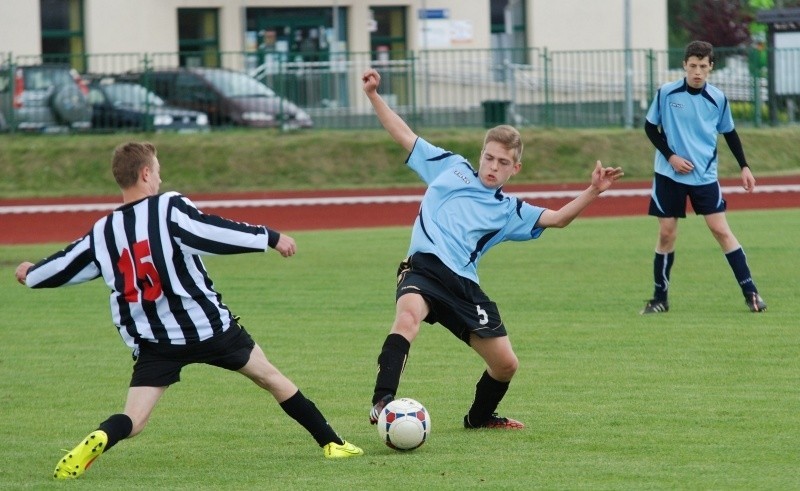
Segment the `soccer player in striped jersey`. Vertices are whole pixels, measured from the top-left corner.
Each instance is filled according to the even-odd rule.
[[[504,193],[502,186],[520,170],[523,146],[519,132],[511,126],[503,125],[490,129],[486,135],[477,172],[464,157],[437,147],[415,134],[377,92],[381,77],[375,69],[368,69],[362,76],[363,88],[380,122],[396,142],[410,153],[406,163],[428,185],[413,227],[408,257],[400,264],[397,283],[395,320],[378,357],[378,373],[373,393],[370,423],[375,424],[382,409],[395,397],[412,342],[418,334],[422,322],[441,324],[475,351],[487,365],[477,383],[473,402],[463,420],[464,428],[522,429],[525,425],[513,419],[499,416],[495,411],[503,398],[518,367],[518,360],[513,350],[497,307],[480,288],[477,272],[478,261],[490,248],[504,241],[524,241],[538,238],[545,228],[565,228],[595,199],[623,175],[622,168],[603,167],[598,160],[593,171],[590,187],[557,211],[536,206]]]
[[[714,64],[713,45],[703,41],[693,41],[685,47],[683,67],[686,75],[683,79],[667,83],[659,89],[646,115],[645,132],[656,149],[654,163],[655,172],[648,214],[658,218],[659,232],[653,261],[654,293],[640,314],[666,313],[669,309],[668,294],[671,271],[674,262],[679,218],[685,218],[687,196],[696,214],[703,216],[709,229],[721,248],[744,295],[745,303],[751,312],[764,312],[767,307],[754,282],[742,247],[734,235],[726,219],[726,203],[723,198],[718,177],[717,139],[720,132],[740,166],[743,189],[751,193],[755,186],[755,179],[746,160],[740,139],[735,129],[728,99],[721,90],[707,81]]]
[[[363,451],[337,435],[311,400],[307,399],[293,383],[268,361],[264,353],[223,302],[201,260],[200,255],[263,252],[271,248],[287,258],[296,254],[296,243],[291,237],[263,226],[255,226],[204,214],[187,198],[175,192],[160,193],[160,165],[155,147],[149,143],[129,142],[116,147],[112,161],[112,172],[121,189],[124,204],[110,214],[97,221],[89,232],[64,249],[37,263],[22,262],[14,272],[19,283],[32,288],[50,288],[81,283],[102,277],[111,291],[110,303],[113,320],[123,340],[132,350],[135,362],[124,411],[110,416],[59,461],[53,477],[60,479],[78,478],[98,457],[123,439],[133,437],[143,430],[156,404],[169,386],[179,381],[182,367],[194,363],[203,363],[239,372],[270,393],[288,415],[300,423],[323,449],[326,458],[340,458],[361,455]]]

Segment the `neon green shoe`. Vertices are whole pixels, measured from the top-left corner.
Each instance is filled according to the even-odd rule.
[[[54,472],[54,478],[59,479],[74,479],[82,475],[103,452],[106,447],[108,440],[107,434],[101,430],[96,430],[83,439],[73,450],[69,452],[58,462]]]
[[[329,443],[323,447],[324,456],[329,459],[344,458],[359,456],[364,454],[362,449],[344,440],[344,444],[340,445],[334,442]]]

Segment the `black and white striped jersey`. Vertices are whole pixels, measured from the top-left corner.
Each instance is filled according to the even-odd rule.
[[[202,341],[226,330],[231,326],[232,315],[208,275],[200,256],[267,251],[270,230],[263,226],[255,226],[201,213],[189,199],[175,192],[168,192],[126,204],[96,222],[91,231],[61,251],[39,262],[28,270],[26,285],[32,288],[49,288],[85,282],[102,276],[111,291],[110,304],[113,320],[126,344],[135,350],[141,340],[180,345]]]

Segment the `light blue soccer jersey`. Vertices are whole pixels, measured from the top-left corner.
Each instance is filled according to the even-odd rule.
[[[504,194],[501,189],[488,188],[480,180],[477,173],[465,158],[430,144],[422,138],[418,138],[406,164],[416,172],[428,186],[423,198],[419,213],[413,227],[409,255],[418,252],[433,253],[455,273],[478,283],[477,266],[480,259],[492,246],[504,241],[523,241],[538,238],[544,229],[535,224],[545,209]]]
[[[683,79],[665,84],[660,88],[649,109],[646,118],[650,123],[661,127],[669,146],[677,155],[691,161],[695,169],[689,174],[677,174],[659,150],[655,151],[655,172],[664,175],[677,182],[689,185],[704,185],[718,181],[718,159],[717,150],[718,134],[733,131],[734,124],[727,98],[719,88],[707,83],[699,94],[689,94],[687,81]]]

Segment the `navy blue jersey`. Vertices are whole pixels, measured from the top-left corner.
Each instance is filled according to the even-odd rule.
[[[506,240],[521,241],[538,238],[544,229],[535,225],[545,209],[532,205],[512,196],[506,195],[502,190],[486,187],[479,178],[478,174],[464,157],[447,151],[433,145],[418,137],[407,163],[428,185],[413,229],[408,256],[420,252],[435,254],[449,268],[457,274],[478,283],[477,268],[480,257],[493,246]]]
[[[201,213],[188,198],[174,192],[168,192],[126,204],[96,222],[91,231],[61,251],[39,262],[28,271],[26,285],[32,288],[45,288],[76,284],[102,277],[110,291],[110,304],[113,321],[126,344],[135,350],[141,340],[180,345],[202,341],[228,329],[231,325],[232,315],[213,285],[199,256],[264,251],[268,249],[268,233],[264,226],[255,226]]]

